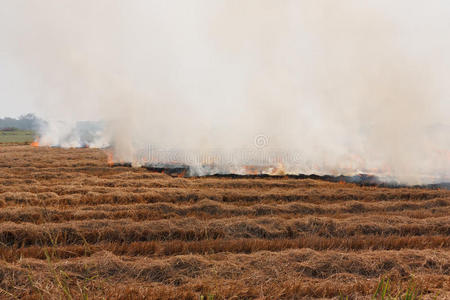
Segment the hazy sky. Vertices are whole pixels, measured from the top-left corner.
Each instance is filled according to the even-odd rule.
[[[424,1],[420,0],[390,1],[325,1],[321,0],[297,1],[133,1],[0,0],[0,115],[16,116],[30,111],[45,114],[66,97],[73,97],[74,89],[83,88],[88,90],[78,93],[85,99],[98,88],[91,81],[96,79],[82,79],[91,68],[99,77],[103,71],[124,77],[134,87],[140,85],[139,81],[154,80],[149,71],[140,70],[135,64],[142,64],[149,68],[156,63],[148,56],[159,55],[162,62],[155,67],[171,67],[163,76],[175,77],[173,68],[179,68],[179,76],[185,75],[182,71],[212,71],[226,73],[229,79],[242,76],[243,71],[232,64],[247,58],[247,64],[264,62],[249,62],[253,58],[244,48],[274,49],[260,36],[269,28],[276,32],[267,32],[268,38],[282,36],[290,26],[305,26],[304,31],[328,37],[323,46],[331,46],[341,43],[366,43],[362,34],[387,35],[398,46],[414,43],[413,55],[422,60],[441,60],[437,64],[441,64],[442,81],[450,81],[448,71],[450,52],[450,2],[445,0]],[[299,36],[299,40],[293,40],[290,46],[300,48],[308,47],[308,36]],[[205,42],[208,38],[226,53],[212,53]],[[443,109],[450,109],[448,95],[436,95]],[[176,47],[184,47],[184,55],[196,63],[195,68],[177,52]],[[273,51],[267,56],[296,55],[292,52]],[[75,110],[71,115],[83,118],[93,115]],[[179,78],[177,85],[183,84],[190,85],[189,78]],[[239,79],[229,85],[239,93]],[[78,82],[59,82],[69,76]],[[290,18],[303,18],[304,22],[294,23]],[[308,25],[322,28],[314,32]],[[203,85],[211,87],[214,83],[205,81]],[[113,66],[108,66],[108,59],[114,59]],[[355,50],[368,51],[356,45]],[[365,30],[360,30],[354,26],[362,26]],[[275,44],[281,41],[266,41]],[[346,68],[344,63],[338,68]],[[351,34],[355,39],[349,41]]]
[[[0,117],[15,117],[30,112],[37,112],[37,108],[35,104],[36,97],[24,82],[24,71],[17,65],[18,63],[9,55],[2,51],[0,54],[0,100],[1,106]],[[0,46],[4,47],[4,43]]]

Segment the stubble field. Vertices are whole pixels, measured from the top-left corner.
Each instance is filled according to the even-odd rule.
[[[1,145],[0,151],[0,299],[199,299],[202,295],[207,299],[287,299],[348,297],[352,299],[371,299],[381,278],[389,278],[392,295],[405,292],[413,283],[424,299],[450,299],[450,190],[362,187],[353,184],[286,178],[181,178],[150,172],[143,168],[109,167],[105,153],[98,149],[65,149],[16,145]]]

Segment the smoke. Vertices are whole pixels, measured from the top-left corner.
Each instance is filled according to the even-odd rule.
[[[91,146],[112,145],[117,161],[179,161],[200,167],[207,162],[222,170],[246,172],[245,166],[257,164],[286,172],[349,174],[364,172],[388,176],[405,183],[425,183],[450,179],[450,5],[444,0],[426,4],[422,1],[364,1],[348,0],[272,1],[266,0],[230,1],[31,1],[8,1],[0,13],[1,61],[14,62],[21,74],[17,89],[26,90],[39,109],[38,113],[50,122],[42,134],[47,144],[79,147],[83,140],[75,125],[80,120],[101,121],[105,126],[90,137]]]

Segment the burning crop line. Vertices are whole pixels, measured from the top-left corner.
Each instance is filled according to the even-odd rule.
[[[39,147],[39,139],[37,139],[31,143],[31,146],[34,147]]]

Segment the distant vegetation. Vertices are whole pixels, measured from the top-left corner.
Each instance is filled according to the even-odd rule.
[[[38,129],[44,122],[44,121],[40,119],[33,114],[25,114],[27,115],[23,115],[16,119],[17,118],[11,118],[7,117],[3,118],[0,118],[0,130],[2,131],[6,131],[23,130],[28,131],[32,130],[34,131]]]
[[[31,142],[35,139],[36,133],[35,133],[45,122],[37,117],[33,114],[28,114],[20,116],[19,118],[0,118],[0,143],[27,143]]]

